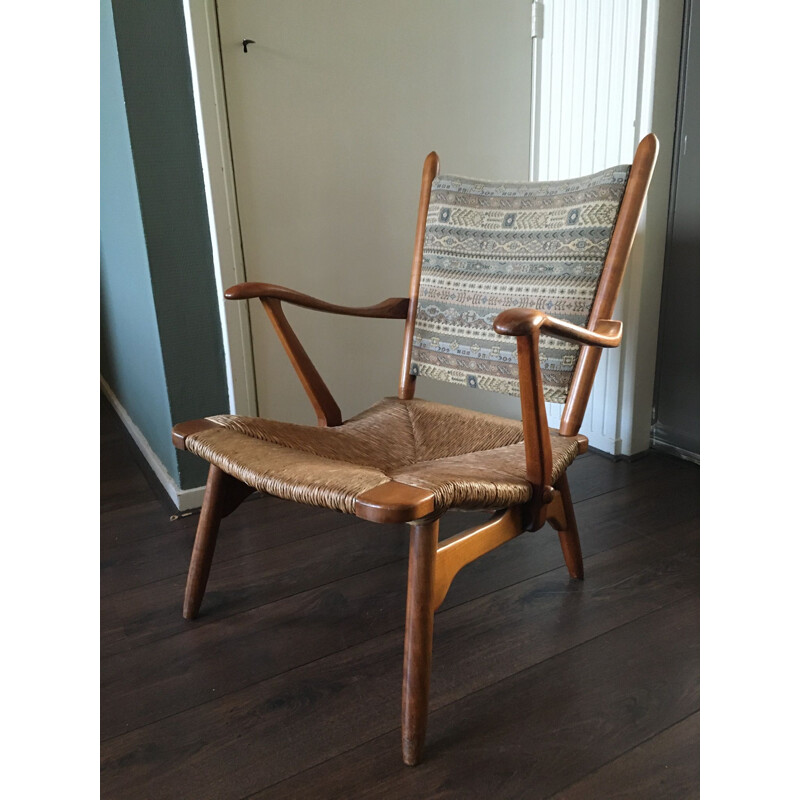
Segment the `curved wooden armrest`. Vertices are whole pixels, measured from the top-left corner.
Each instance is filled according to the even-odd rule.
[[[226,299],[238,300],[259,299],[268,315],[314,409],[319,426],[339,426],[342,422],[341,412],[329,390],[295,333],[285,315],[281,303],[286,302],[314,310],[349,316],[391,319],[404,319],[408,314],[409,298],[390,298],[372,306],[360,307],[350,307],[331,304],[285,287],[264,283],[250,282],[236,285],[224,291]]]
[[[552,496],[552,453],[539,358],[539,340],[542,333],[568,340],[577,344],[602,347],[617,347],[621,341],[622,323],[614,320],[598,320],[593,331],[553,317],[537,309],[513,308],[502,312],[495,318],[493,326],[496,333],[517,337],[518,362],[527,476],[539,496],[534,504],[539,517],[535,524],[543,524],[545,516],[544,508]]]
[[[303,307],[328,313],[361,317],[397,319],[403,319],[407,317],[409,298],[389,298],[377,304],[364,307],[351,307],[332,304],[285,287],[265,283],[249,282],[236,285],[226,290],[224,295],[226,299],[239,300],[257,298],[263,300],[268,298],[280,300]]]
[[[539,340],[542,333],[583,345],[602,347],[615,347],[620,344],[622,332],[622,322],[603,319],[596,321],[594,331],[553,317],[537,309],[513,308],[502,312],[495,318],[493,326],[496,333],[517,337],[518,361],[523,428],[526,458],[527,477],[540,496],[535,504],[539,518],[534,524],[544,524],[543,509],[552,495],[552,453],[539,359]]]
[[[503,335],[518,336],[532,335],[536,329],[543,333],[579,344],[603,347],[615,347],[620,344],[622,335],[622,322],[615,320],[598,319],[595,329],[591,330],[548,315],[536,309],[512,308],[502,312],[495,318],[493,326],[496,332]]]

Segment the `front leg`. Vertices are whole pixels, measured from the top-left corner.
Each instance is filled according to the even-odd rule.
[[[583,560],[576,519],[567,477],[565,472],[556,483],[555,488],[558,493],[554,501],[548,507],[548,522],[558,531],[563,554],[570,576],[574,579],[583,580],[584,576]]]
[[[402,703],[402,753],[404,763],[410,766],[416,765],[421,759],[427,723],[432,656],[435,566],[439,524],[438,519],[431,522],[412,524],[409,558]]]

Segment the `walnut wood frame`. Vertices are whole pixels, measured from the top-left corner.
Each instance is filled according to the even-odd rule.
[[[392,480],[362,494],[356,500],[356,516],[378,523],[408,523],[411,528],[401,721],[403,762],[411,766],[421,761],[427,717],[433,638],[433,615],[444,599],[454,577],[462,567],[527,530],[537,530],[547,523],[558,531],[565,561],[571,578],[583,579],[581,548],[566,473],[552,486],[552,455],[539,362],[539,337],[543,333],[581,345],[577,366],[563,412],[559,434],[579,438],[579,452],[585,452],[589,440],[578,434],[603,348],[619,346],[623,324],[611,319],[658,152],[658,141],[652,133],[642,140],[636,153],[587,326],[580,327],[533,309],[505,309],[494,321],[495,332],[517,338],[521,406],[527,478],[535,491],[527,504],[499,510],[489,521],[439,543],[433,493]],[[329,313],[363,317],[406,320],[398,395],[402,400],[414,398],[415,378],[410,371],[413,334],[418,303],[426,220],[433,181],[440,171],[437,153],[430,153],[424,162],[409,294],[408,298],[390,298],[370,307],[338,306],[283,287],[262,283],[243,283],[226,290],[225,297],[232,300],[258,299],[269,316],[322,426],[342,425],[341,411],[283,313],[282,302]],[[252,490],[212,464],[192,556],[183,614],[189,620],[197,615],[207,581],[220,520],[233,510]],[[185,437],[215,424],[209,420],[196,420],[175,426],[172,439],[176,447],[185,448]]]

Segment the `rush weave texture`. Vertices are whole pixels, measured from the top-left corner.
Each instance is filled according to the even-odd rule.
[[[499,183],[445,175],[434,179],[426,224],[418,308],[414,332],[411,374],[513,395],[519,395],[516,338],[495,334],[491,324],[504,308],[533,308],[583,327],[588,320],[631,167],[623,165],[577,179],[536,183]],[[539,343],[545,400],[564,404],[580,350],[577,345],[546,336]]]
[[[391,480],[433,491],[436,510],[500,508],[528,501],[533,491],[525,476],[525,459],[521,422],[418,399],[385,398],[339,427],[322,428],[233,415],[208,417],[218,426],[186,436],[185,444],[190,450],[258,491],[302,503],[354,513],[357,495]],[[578,454],[578,439],[551,432],[554,483]]]

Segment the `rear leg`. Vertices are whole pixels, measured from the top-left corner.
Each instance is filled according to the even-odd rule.
[[[554,487],[559,493],[551,504],[552,508],[548,515],[548,522],[558,531],[562,550],[567,568],[572,578],[582,580],[584,576],[583,561],[577,525],[571,496],[566,474],[559,478]]]

